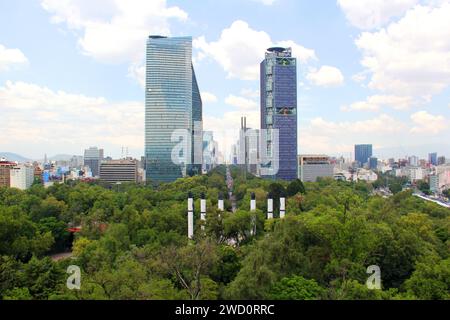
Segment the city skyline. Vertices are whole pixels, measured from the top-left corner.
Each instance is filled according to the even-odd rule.
[[[97,145],[117,159],[123,145],[129,147],[130,154],[138,159],[143,154],[144,124],[143,56],[145,52],[145,40],[151,33],[178,36],[192,35],[194,62],[205,106],[205,130],[214,131],[222,151],[225,144],[219,130],[230,129],[237,130],[233,140],[238,139],[239,118],[246,115],[250,127],[258,128],[259,116],[258,67],[265,49],[273,45],[291,46],[299,61],[299,148],[298,153],[325,153],[331,155],[351,155],[354,143],[373,143],[375,155],[381,158],[415,155],[423,157],[432,152],[449,157],[449,148],[445,142],[449,138],[450,98],[447,55],[448,47],[434,44],[450,42],[446,29],[432,34],[434,23],[446,25],[450,22],[439,20],[450,12],[449,1],[403,1],[401,5],[391,6],[389,1],[379,1],[362,9],[350,1],[327,1],[319,6],[308,1],[239,1],[239,15],[233,9],[236,1],[225,2],[205,1],[187,4],[180,1],[154,1],[150,4],[134,4],[130,6],[120,0],[107,2],[101,10],[93,3],[68,1],[60,6],[58,1],[45,0],[31,3],[27,1],[5,2],[0,5],[0,87],[1,128],[7,138],[0,141],[0,152],[12,152],[36,159],[42,158],[43,154],[80,154],[91,145]],[[404,40],[414,17],[422,26],[414,44]],[[389,56],[390,49],[405,53],[401,62],[397,56]],[[220,17],[207,15],[210,7],[222,12]],[[20,27],[25,20],[37,27],[26,29]],[[378,149],[390,150],[387,157],[377,153]],[[381,11],[383,19],[374,14]],[[387,50],[377,51],[376,45]]]

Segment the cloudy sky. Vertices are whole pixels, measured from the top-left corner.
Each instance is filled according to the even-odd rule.
[[[204,103],[204,128],[215,131],[224,153],[236,137],[231,132],[240,126],[240,116],[247,116],[249,125],[256,128],[259,122],[258,66],[264,55],[265,49],[273,45],[290,46],[299,61],[299,149],[301,153],[323,153],[349,156],[355,143],[373,143],[380,156],[401,156],[418,152],[421,157],[434,150],[450,157],[450,0],[199,0],[193,1],[171,0],[0,0],[0,150],[18,153],[30,158],[43,158],[43,154],[82,154],[84,148],[95,145],[104,148],[106,154],[119,158],[123,145],[136,157],[143,155],[144,100],[143,81],[145,45],[148,34],[192,36],[194,40],[194,63]]]

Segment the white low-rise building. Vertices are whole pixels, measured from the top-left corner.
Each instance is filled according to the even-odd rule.
[[[410,175],[408,174],[410,174],[408,169],[404,167],[403,168],[395,169],[395,176],[398,177],[406,177]]]
[[[445,190],[450,189],[450,166],[448,165],[442,165],[444,166],[439,166],[435,168],[435,174],[432,176],[430,176],[430,187],[433,182],[435,190],[437,191],[434,192],[441,192]],[[434,180],[432,181],[431,182],[431,177],[432,177],[435,176]]]
[[[429,177],[430,191],[434,193],[438,193],[440,192],[439,183],[439,176],[437,175],[432,175]]]
[[[378,180],[378,175],[374,172],[370,170],[361,169],[363,170],[359,170],[357,174],[357,179],[369,182],[374,182]]]
[[[408,175],[411,183],[418,182],[416,181],[422,180],[425,178],[425,174],[424,170],[420,167],[409,167],[408,170]]]
[[[331,165],[330,157],[325,155],[299,155],[298,158],[298,175],[299,179],[303,182],[316,182],[318,178],[333,178],[334,172],[334,167],[332,163]]]
[[[16,188],[21,190],[25,190],[31,187],[34,181],[34,168],[33,166],[25,165],[18,165],[11,168],[10,173],[10,185],[12,188]]]
[[[352,173],[346,170],[340,170],[336,168],[335,167],[334,174],[334,179],[336,180],[347,181],[361,181],[374,182],[378,180],[378,174],[377,174],[373,171],[366,169],[360,169],[356,172],[352,174]]]

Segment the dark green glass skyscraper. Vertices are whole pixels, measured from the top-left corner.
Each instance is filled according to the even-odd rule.
[[[146,67],[145,133],[146,177],[150,183],[171,182],[186,175],[192,174],[201,170],[202,116],[202,102],[194,70],[192,64],[192,37],[174,37],[150,36],[147,42]],[[174,149],[179,142],[173,140],[172,134],[180,129],[188,132],[191,138],[191,148],[188,150],[189,154],[183,155],[189,160],[182,164],[174,163],[172,155]],[[197,150],[196,159],[193,158]]]

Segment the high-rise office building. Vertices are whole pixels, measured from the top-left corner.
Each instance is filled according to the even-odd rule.
[[[138,182],[138,162],[135,160],[118,160],[102,161],[100,168],[100,180],[113,184],[113,183],[134,182]]]
[[[434,193],[439,193],[440,189],[439,188],[439,175],[430,175],[429,178],[430,191]]]
[[[198,85],[192,63],[192,37],[176,37],[150,36],[147,42],[146,65],[145,149],[147,181],[156,182],[171,182],[184,176],[201,172],[202,160],[202,102]],[[191,142],[187,149],[175,154],[179,159],[174,163],[172,155],[176,147],[181,141],[178,134],[173,140],[173,134],[179,130],[184,130],[189,135]]]
[[[415,156],[412,156],[408,158],[409,165],[412,166],[416,167],[419,166],[419,159],[420,161],[419,157]]]
[[[378,168],[378,158],[376,157],[370,157],[369,160],[369,168],[372,170],[377,170]]]
[[[85,150],[84,155],[84,166],[86,166],[90,168],[93,177],[98,177],[99,175],[100,164],[103,159],[104,159],[104,150],[96,147],[89,147],[91,148]]]
[[[439,158],[438,156],[437,163],[439,165],[445,165],[446,163],[446,157],[444,156],[440,156]]]
[[[438,164],[438,154],[436,153],[430,153],[429,156],[429,164],[434,165],[432,166],[437,166]]]
[[[82,156],[78,156],[74,155],[70,160],[69,165],[72,168],[77,168],[81,167],[84,163],[84,160]]]
[[[267,166],[270,163],[278,162],[278,170],[271,175],[263,175],[267,178],[280,179],[289,181],[297,179],[298,166],[297,163],[298,148],[297,143],[297,73],[296,58],[292,57],[292,48],[284,48],[274,47],[268,49],[265,55],[265,59],[260,66],[261,120],[261,129],[266,131],[261,131],[263,141],[262,145],[267,150],[259,150],[265,155],[261,155],[262,159],[279,158],[274,161],[266,161],[262,160],[261,167]],[[274,138],[277,134],[274,130],[278,131],[278,139]]]
[[[318,178],[327,178],[325,177],[333,178],[334,174],[334,167],[329,157],[324,155],[301,155],[298,157],[299,171],[299,179],[303,182],[316,182]]]
[[[241,117],[241,127],[238,144],[238,162],[242,169],[256,176],[258,172],[259,158],[260,136],[260,130],[251,129],[247,127],[247,121],[246,117]]]
[[[218,150],[217,151],[218,145],[217,143],[214,139],[214,135],[212,131],[206,131],[204,132],[203,133],[203,170],[207,172],[211,170],[216,166],[218,162],[217,160]]]
[[[360,145],[355,145],[355,160],[358,164],[358,166],[362,167],[368,163],[370,158],[373,156],[373,146],[370,144],[362,144]]]

